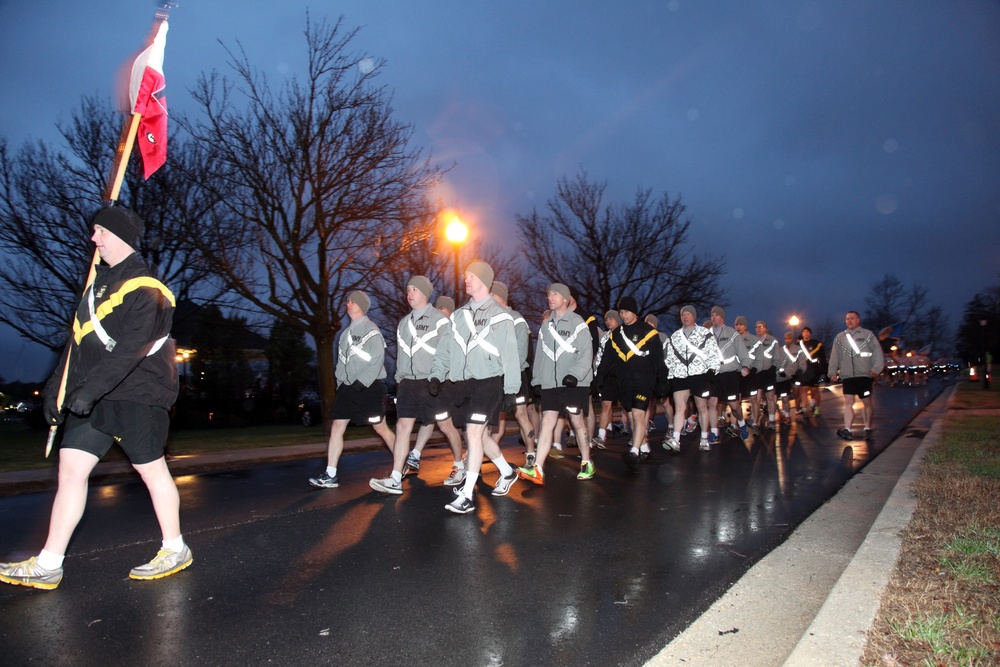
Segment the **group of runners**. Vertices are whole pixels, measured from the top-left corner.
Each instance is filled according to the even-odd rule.
[[[699,449],[708,450],[727,436],[747,440],[751,429],[775,430],[781,422],[820,414],[820,382],[825,374],[863,404],[863,433],[871,435],[871,385],[882,369],[883,359],[877,336],[862,328],[856,311],[846,314],[847,329],[837,336],[829,353],[806,326],[800,338],[787,331],[779,342],[764,321],[757,321],[751,334],[747,317],[739,315],[729,327],[723,306],[712,307],[709,319],[699,326],[695,307],[687,305],[680,309],[680,328],[661,334],[655,314],[640,319],[640,307],[633,296],[623,296],[598,326],[598,317],[578,314],[578,293],[565,283],[551,283],[545,291],[546,306],[530,355],[532,333],[525,319],[508,305],[508,290],[486,262],[474,261],[463,272],[469,301],[456,309],[453,299],[442,296],[432,305],[433,285],[426,276],[412,276],[405,289],[410,311],[396,327],[396,431],[385,425],[385,342],[377,326],[366,315],[371,300],[362,291],[348,293],[346,309],[351,321],[338,342],[337,389],[326,469],[308,482],[319,489],[339,486],[338,467],[347,425],[369,423],[394,455],[389,476],[370,480],[370,486],[379,493],[401,494],[406,472],[419,470],[421,453],[436,425],[452,449],[453,463],[444,484],[455,490],[446,510],[462,514],[475,510],[474,494],[485,455],[499,470],[491,494],[505,496],[518,479],[544,486],[547,459],[562,456],[561,438],[567,427],[580,450],[579,481],[591,480],[596,472],[591,450],[605,448],[615,404],[619,404],[631,440],[623,458],[632,473],[650,456],[648,431],[657,410],[663,410],[669,427],[662,448],[679,453],[683,434],[700,430]],[[524,464],[515,468],[498,447],[507,415],[513,413],[526,451]],[[846,400],[840,437],[851,440],[855,400]],[[415,446],[410,448],[411,435],[419,422]]]

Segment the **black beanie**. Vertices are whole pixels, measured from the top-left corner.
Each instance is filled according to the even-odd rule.
[[[138,250],[144,230],[144,224],[141,218],[133,211],[124,207],[105,207],[98,212],[92,221],[92,225],[98,225],[108,230],[132,248]]]
[[[619,300],[618,307],[618,311],[626,310],[638,315],[638,306],[636,300],[631,296],[624,296]]]

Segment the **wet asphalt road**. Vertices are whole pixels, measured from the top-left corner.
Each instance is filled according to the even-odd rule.
[[[390,464],[387,451],[353,454],[341,460],[341,488],[315,491],[305,481],[324,466],[321,460],[254,466],[239,471],[179,477],[184,533],[195,554],[192,568],[154,583],[128,580],[128,569],[153,557],[160,542],[150,503],[140,482],[93,486],[86,515],[70,547],[64,582],[53,592],[0,585],[0,641],[4,665],[245,665],[640,665],[650,658],[879,451],[944,387],[939,381],[925,387],[878,390],[875,442],[846,442],[835,437],[842,403],[838,386],[824,393],[824,415],[748,441],[728,440],[708,453],[697,452],[697,435],[685,437],[681,454],[669,455],[659,447],[663,425],[653,434],[654,459],[630,476],[621,458],[625,442],[619,437],[595,457],[599,475],[589,483],[576,481],[575,449],[563,461],[549,461],[545,488],[518,482],[506,498],[489,496],[496,469],[486,464],[474,514],[456,516],[442,509],[453,493],[441,484],[451,465],[445,449],[427,450],[419,477],[408,476],[403,496],[381,496],[369,491],[368,478],[384,475]],[[0,498],[0,560],[21,560],[43,545],[52,492]],[[503,451],[512,464],[524,461],[515,437],[506,438]]]

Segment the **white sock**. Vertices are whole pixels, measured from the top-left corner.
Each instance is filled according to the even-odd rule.
[[[708,432],[702,431],[701,434],[701,439],[706,440],[707,440],[708,436]]]
[[[674,440],[679,442],[681,435],[679,431],[674,431],[673,434],[673,438]]]
[[[718,428],[712,428],[711,431],[711,433],[716,435],[717,436],[718,436],[719,430]]]
[[[746,422],[745,420],[738,420],[738,425],[741,429],[744,425],[745,427]]]
[[[331,477],[336,477],[337,475],[337,468],[332,466],[327,466],[326,470],[326,474]]]
[[[498,469],[503,477],[509,477],[513,473],[513,469],[502,455],[496,459],[493,459],[492,462]]]
[[[465,468],[465,463],[464,459],[462,460],[458,460],[453,462],[453,466],[459,468],[457,469],[464,470]]]
[[[402,475],[399,471],[393,470],[391,473],[391,477],[395,482],[400,483],[401,483]]]
[[[630,448],[630,452],[634,454],[638,454],[639,452],[639,450],[635,447],[634,446]]]
[[[176,553],[181,551],[184,547],[184,541],[182,535],[174,539],[169,541],[165,540],[162,543],[162,547]]]
[[[476,483],[478,481],[479,473],[470,473],[467,476],[461,492],[465,497],[472,500]]]
[[[650,452],[650,447],[648,443],[649,442],[644,442],[640,447],[640,452],[644,452],[646,453]]]
[[[605,437],[606,433],[606,429],[601,428],[598,432],[598,437],[602,439],[602,441]]]
[[[47,570],[55,570],[61,568],[64,560],[64,555],[60,555],[43,549],[37,556],[36,561],[39,566]]]
[[[410,456],[418,460],[421,458],[421,452],[415,449],[411,451]]]

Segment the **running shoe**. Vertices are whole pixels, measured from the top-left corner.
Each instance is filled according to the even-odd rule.
[[[589,480],[593,478],[596,472],[593,462],[589,461],[581,464],[580,470],[577,476],[577,480]]]
[[[605,439],[600,436],[594,436],[591,441],[591,446],[598,449],[606,449]]]
[[[749,427],[750,423],[746,422],[740,429],[739,434],[741,439],[745,441],[749,438]]]
[[[691,420],[693,419],[689,418],[685,422],[684,433],[687,434],[693,433],[698,427],[698,423],[697,419]]]
[[[639,455],[638,455],[640,463],[644,463],[649,460],[650,456],[650,451],[644,450],[640,448]],[[645,442],[643,446],[649,446]]]
[[[131,569],[128,577],[138,580],[152,580],[162,578],[176,573],[190,566],[193,561],[193,556],[189,547],[185,544],[179,552],[166,548],[161,548],[156,555],[150,562]]]
[[[519,477],[517,469],[513,469],[508,477],[501,475],[498,479],[492,492],[492,495],[497,496],[503,496],[507,495],[510,489]]]
[[[29,587],[46,590],[55,589],[59,584],[63,576],[63,568],[47,569],[38,566],[36,557],[32,557],[24,561],[11,563],[0,563],[0,580],[9,584]]]
[[[335,488],[339,486],[338,476],[330,476],[325,472],[316,478],[311,478],[308,480],[311,485],[318,488]]]
[[[702,438],[699,443],[699,450],[704,451],[710,451],[711,447],[708,439]]]
[[[414,471],[419,471],[420,467],[420,458],[415,451],[411,451],[408,455],[405,463],[408,468]]]
[[[820,416],[820,409],[818,406],[814,406],[812,412],[813,416]]]
[[[520,478],[538,485],[544,485],[545,477],[542,469],[534,465],[517,468],[517,476]]]
[[[630,450],[624,455],[624,459],[629,469],[629,472],[635,474],[639,472],[639,467],[640,463],[638,454]]]
[[[474,504],[471,499],[459,493],[453,501],[445,506],[445,509],[457,514],[465,514],[473,511],[475,508]]]
[[[837,435],[843,439],[849,441],[853,440],[853,438],[850,430],[844,428],[837,431]]]
[[[466,476],[466,471],[464,467],[453,466],[449,475],[444,482],[444,486],[458,486],[464,483]]]
[[[526,453],[525,462],[525,468],[531,468],[535,466],[536,458],[536,453],[532,452]]]
[[[556,459],[560,459],[564,458],[563,450],[561,444],[553,443],[549,455],[549,457]]]
[[[872,440],[873,438],[873,433],[871,428],[865,428],[864,431],[864,439],[867,440]]]
[[[664,439],[662,445],[665,450],[676,452],[680,452],[680,445],[677,439],[671,436]]]
[[[647,428],[647,433],[651,433],[655,431],[656,428],[654,423],[651,419],[648,423]]]
[[[376,491],[382,493],[396,495],[402,494],[402,490],[401,481],[397,481],[391,477],[380,479],[372,478],[369,483],[371,488]]]
[[[707,439],[707,444],[712,445],[718,444],[719,438],[717,434],[709,432]]]

